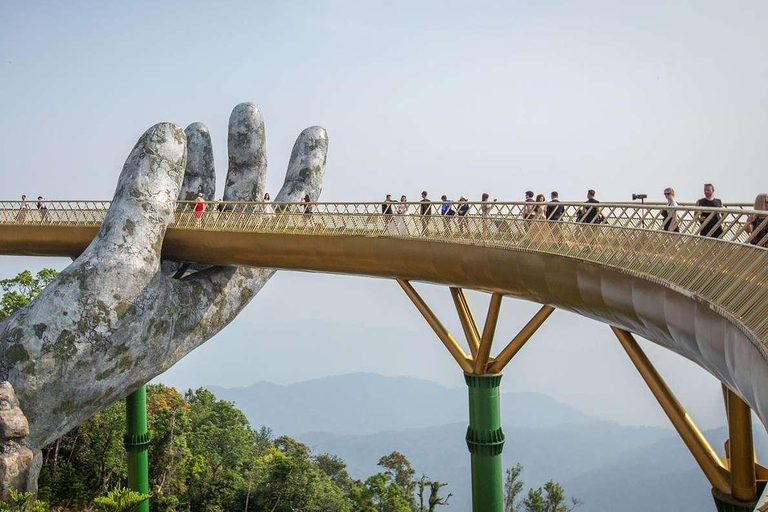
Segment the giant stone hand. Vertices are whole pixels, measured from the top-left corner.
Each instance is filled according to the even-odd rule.
[[[37,450],[159,374],[226,327],[264,285],[275,271],[249,268],[219,267],[202,268],[178,280],[161,270],[161,249],[166,228],[173,218],[176,198],[187,199],[202,191],[206,199],[214,198],[215,176],[210,135],[204,125],[195,122],[184,131],[172,124],[162,122],[144,133],[130,154],[120,176],[113,202],[98,233],[86,250],[28,305],[0,324],[0,378],[13,384],[21,409],[29,421],[28,445]],[[229,164],[224,200],[250,201],[261,200],[266,178],[265,133],[261,114],[254,104],[244,103],[232,110],[229,131]],[[283,188],[275,199],[280,202],[298,201],[307,193],[314,200],[319,197],[328,144],[325,129],[311,126],[302,132],[294,145]]]

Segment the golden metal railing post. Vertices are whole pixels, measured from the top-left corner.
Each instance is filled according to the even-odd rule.
[[[397,281],[425,319],[465,373],[472,373],[472,362],[452,335],[447,330],[407,280],[397,279]]]
[[[477,324],[472,313],[463,290],[457,287],[450,287],[450,291],[463,329],[473,358],[476,357],[480,341],[480,336],[477,328]]]
[[[727,406],[729,435],[729,453],[732,495],[735,499],[744,502],[753,502],[757,497],[755,461],[751,417],[751,411],[748,405],[737,395],[728,389],[726,393],[728,402]]]
[[[491,298],[479,348],[475,361],[474,368],[474,373],[481,375],[486,373],[486,366],[487,366],[500,311],[503,295],[499,293],[493,293]]]
[[[543,305],[540,309],[533,317],[498,355],[495,361],[491,363],[488,369],[488,373],[494,374],[502,372],[504,368],[509,362],[519,351],[556,308],[548,305]]]
[[[717,454],[686,412],[635,340],[631,333],[611,325],[611,328],[633,363],[675,428],[713,487],[724,494],[731,495],[731,485],[729,472]]]

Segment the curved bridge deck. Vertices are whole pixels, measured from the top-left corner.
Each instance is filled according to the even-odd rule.
[[[710,210],[687,206],[671,209],[661,205],[594,204],[597,223],[576,222],[584,203],[560,203],[562,216],[557,220],[524,218],[533,203],[494,203],[468,203],[466,215],[437,215],[441,203],[433,203],[431,216],[419,216],[419,203],[405,204],[406,213],[396,214],[399,203],[392,203],[392,215],[382,213],[382,203],[313,203],[311,216],[305,204],[211,203],[202,214],[194,212],[194,203],[179,203],[176,218],[167,231],[162,252],[167,259],[208,264],[244,265],[417,280],[503,293],[563,308],[636,333],[692,359],[742,396],[765,422],[768,418],[768,249],[749,244],[756,237],[744,228],[750,215],[766,214],[741,208]],[[20,203],[0,202],[0,254],[77,256],[96,234],[110,202],[46,202],[47,210],[20,209]],[[663,210],[675,210],[679,232],[662,231]],[[702,226],[715,227],[723,229],[720,238],[701,237]]]

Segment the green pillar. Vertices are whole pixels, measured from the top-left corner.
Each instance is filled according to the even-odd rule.
[[[713,488],[712,492],[716,507],[717,512],[753,512],[758,502],[746,503],[738,501],[731,497],[720,492]]]
[[[144,385],[126,397],[127,433],[124,438],[124,445],[128,455],[128,487],[132,490],[144,494],[149,494],[148,469],[148,449],[150,438],[147,427],[146,385]],[[146,500],[135,509],[138,512],[149,512],[149,500]]]
[[[471,456],[472,497],[473,512],[504,512],[503,496],[504,482],[501,457],[504,443],[504,434],[501,427],[500,416],[499,387],[502,375],[479,375],[465,374],[465,380],[468,387],[470,420],[466,436],[467,445]]]

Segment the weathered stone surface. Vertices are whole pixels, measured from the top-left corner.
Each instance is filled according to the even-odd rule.
[[[9,490],[13,489],[25,491],[30,490],[36,491],[37,473],[38,475],[40,467],[35,467],[36,457],[34,452],[29,448],[17,442],[10,441],[3,444],[3,450],[0,454],[0,496],[6,501],[9,497]],[[41,461],[41,457],[37,457]]]
[[[231,114],[229,122],[228,144],[229,156],[226,186],[223,198],[227,201],[247,201],[260,200],[264,192],[267,165],[264,124],[262,115],[258,108],[253,103],[241,103],[234,108]]]
[[[214,160],[211,138],[208,128],[203,123],[192,123],[184,130],[187,140],[187,163],[184,178],[178,200],[192,201],[201,193],[207,202],[215,199],[215,188],[216,182]]]
[[[37,479],[42,463],[42,455],[40,451],[31,449],[27,446],[24,437],[29,433],[27,420],[18,406],[18,402],[12,385],[4,380],[0,385],[0,401],[4,404],[0,412],[0,499],[7,499],[11,488],[23,491],[37,491]]]
[[[178,281],[160,272],[160,250],[167,225],[171,220],[183,183],[206,187],[214,166],[206,161],[209,146],[202,125],[191,125],[186,134],[177,126],[163,122],[151,128],[141,137],[126,161],[119,179],[113,203],[97,236],[83,254],[56,278],[34,301],[0,324],[0,377],[12,383],[29,424],[28,446],[34,451],[54,440],[84,420],[153,378],[225,327],[254,296],[275,272],[269,270],[211,266]],[[242,103],[232,113],[230,131],[230,166],[224,198],[247,201],[261,195],[266,171],[263,122],[256,106]],[[325,131],[318,127],[304,131],[295,145],[284,187],[278,195],[282,201],[298,201],[307,192],[314,200],[319,196],[327,147]],[[187,136],[198,145],[195,164],[187,165]],[[185,171],[198,174],[186,180]],[[0,409],[4,389],[0,384]],[[26,454],[16,460],[29,461]]]
[[[4,439],[25,438],[29,433],[29,428],[27,420],[20,408],[15,407],[10,409],[0,411],[0,438]]]
[[[16,396],[13,388],[11,384],[5,380],[0,383],[0,411],[8,410],[19,406],[18,400]]]

